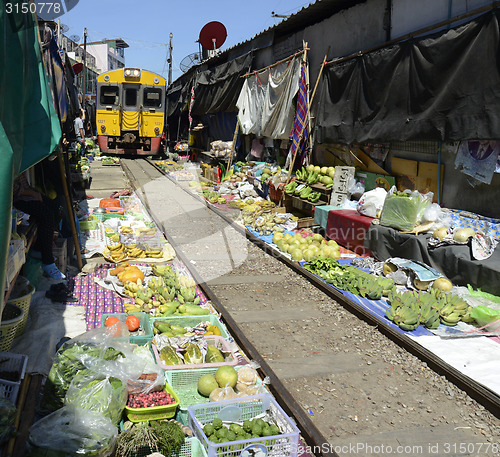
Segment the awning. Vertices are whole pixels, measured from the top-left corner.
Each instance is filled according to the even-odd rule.
[[[454,141],[469,139],[498,139],[500,134],[500,111],[499,22],[494,12],[489,12],[463,25],[428,36],[410,40],[359,56],[337,64],[333,63],[325,68],[317,116],[318,133],[317,141],[347,143],[373,141],[406,141],[411,140]]]

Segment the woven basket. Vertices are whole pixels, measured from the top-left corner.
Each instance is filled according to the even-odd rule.
[[[16,305],[22,309],[24,314],[22,320],[19,324],[16,331],[15,337],[20,336],[24,331],[28,317],[30,304],[33,294],[35,291],[35,287],[31,284],[27,278],[19,276],[16,281],[13,290],[7,303],[12,303],[10,304]]]
[[[0,352],[9,352],[11,348],[16,332],[18,326],[22,320],[25,312],[18,306],[11,303],[7,302],[2,314],[2,319],[0,323]]]

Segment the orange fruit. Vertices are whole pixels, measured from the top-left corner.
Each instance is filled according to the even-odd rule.
[[[110,316],[106,319],[105,324],[105,326],[108,327],[110,327],[117,323],[120,320],[116,317],[114,316]]]

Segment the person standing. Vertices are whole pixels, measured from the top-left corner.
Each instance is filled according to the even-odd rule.
[[[41,257],[42,263],[42,268],[46,275],[54,279],[65,279],[66,277],[58,268],[54,262],[53,251],[53,243],[54,231],[56,230],[58,221],[57,213],[52,206],[52,201],[30,186],[26,177],[26,172],[19,175],[14,181],[13,190],[13,206],[19,210],[27,214],[37,222],[37,234],[33,249],[38,252]]]
[[[85,155],[85,138],[83,118],[83,109],[80,109],[77,117],[75,118],[74,123],[74,127],[76,138],[77,144],[80,144],[80,151],[81,155]]]

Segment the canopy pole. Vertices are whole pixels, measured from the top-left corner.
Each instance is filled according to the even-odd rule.
[[[322,73],[327,61],[328,55],[331,47],[328,47],[327,53],[326,53],[321,66],[310,100],[308,105],[306,114],[306,118],[309,116],[311,105],[314,99],[319,82],[321,78]],[[297,150],[294,156],[292,156],[291,163],[289,167],[288,175],[285,183],[285,187],[290,181],[292,172],[295,161],[297,154]],[[305,123],[303,125],[297,141],[297,145],[300,144],[301,139],[302,139],[305,127]],[[284,195],[284,192],[283,192],[280,199],[280,206]]]
[[[66,176],[62,153],[61,150],[62,144],[60,141],[59,148],[57,153],[58,159],[60,172],[62,180],[64,194],[65,196],[66,207],[69,215],[69,219],[77,258],[78,266],[79,270],[81,270],[83,266],[82,262],[80,246],[74,217],[75,217],[68,189]]]
[[[229,156],[227,168],[226,172],[229,172],[230,167],[231,169],[231,165],[234,149],[235,151],[235,145],[237,137],[239,130],[239,120],[237,115],[236,118],[236,125],[234,133],[233,138],[231,149]]]
[[[293,58],[301,54],[306,52],[308,49],[306,46],[304,49],[293,54],[268,66],[261,69],[252,71],[241,76],[239,77],[241,78],[245,78],[269,69],[282,63],[292,59]]]

